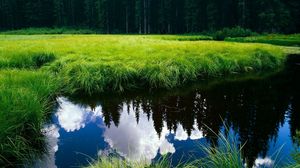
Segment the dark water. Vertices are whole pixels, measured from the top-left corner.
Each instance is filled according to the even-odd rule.
[[[80,99],[76,99],[61,97],[57,99],[59,105],[52,119],[52,123],[45,125],[45,133],[49,147],[49,153],[41,160],[37,162],[37,167],[72,167],[87,165],[92,159],[96,159],[98,155],[108,155],[121,156],[131,160],[145,160],[149,163],[163,154],[171,153],[174,165],[180,160],[200,158],[205,156],[200,149],[200,144],[205,145],[218,144],[218,139],[213,132],[235,137],[239,146],[245,144],[243,151],[243,156],[247,161],[247,165],[271,167],[275,164],[284,164],[293,161],[291,154],[300,148],[293,139],[297,129],[300,130],[300,83],[298,77],[299,71],[295,66],[286,72],[282,72],[265,78],[236,80],[205,84],[198,86],[191,86],[175,90],[143,94],[134,93],[123,95],[102,96]],[[229,131],[225,130],[223,122],[229,127]]]

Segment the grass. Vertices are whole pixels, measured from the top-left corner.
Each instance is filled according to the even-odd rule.
[[[87,168],[151,168],[164,168],[171,167],[171,163],[168,161],[168,157],[167,156],[163,156],[160,160],[160,161],[154,164],[149,165],[146,161],[129,161],[127,160],[114,157],[102,157],[90,164]],[[181,166],[177,166],[175,167],[179,167]]]
[[[240,149],[233,149],[230,147],[229,151],[224,151],[224,149],[220,149],[211,147],[206,147],[205,150],[207,150],[207,157],[200,159],[194,161],[189,163],[182,163],[178,165],[172,165],[168,159],[162,159],[161,161],[154,163],[150,165],[146,164],[143,162],[133,162],[118,158],[111,157],[111,158],[106,157],[100,158],[95,162],[90,164],[87,168],[172,168],[170,167],[179,168],[221,168],[219,167],[226,168],[245,168],[244,160],[241,158],[241,154]],[[299,164],[292,164],[288,165],[282,167],[284,168],[299,168],[300,166]],[[274,168],[278,167],[278,168],[283,166],[273,165]],[[227,144],[231,146],[233,144]]]
[[[240,73],[241,74],[253,72],[276,71],[284,65],[285,54],[280,47],[262,44],[244,44],[228,42],[202,41],[192,41],[203,37],[177,36],[171,35],[167,36],[109,35],[0,35],[0,142],[0,165],[14,165],[36,153],[42,142],[41,128],[51,107],[52,97],[61,92],[70,94],[83,92],[90,94],[101,92],[117,92],[130,89],[143,88],[155,89],[159,88],[170,89],[189,82]]]
[[[295,137],[293,137],[294,140],[296,145],[295,146],[295,150],[293,154],[293,158],[296,162],[297,163],[300,165],[300,148],[299,150],[300,146],[300,131],[298,130],[297,129]]]
[[[51,36],[47,35],[33,36],[16,36],[5,35],[0,37],[0,67],[5,68],[32,68],[37,67],[37,60],[32,58],[37,54],[43,61],[45,71],[54,73],[62,78],[65,86],[65,92],[72,93],[79,91],[90,93],[109,91],[122,91],[128,89],[133,89],[138,87],[161,88],[172,88],[182,84],[188,81],[226,75],[234,73],[244,73],[250,71],[260,71],[276,69],[281,66],[285,58],[283,53],[280,48],[271,45],[255,44],[244,44],[223,42],[207,41],[182,41],[157,39],[157,36],[125,36],[117,35],[113,36],[109,35],[81,35],[75,36],[71,35]],[[162,36],[161,38],[172,37],[174,36]]]
[[[244,167],[244,161],[242,157],[242,146],[237,145],[237,140],[236,140],[232,137],[225,137],[224,135],[220,134],[216,136],[218,136],[220,140],[220,144],[219,147],[215,147],[211,146],[210,147],[204,146],[203,145],[201,149],[205,152],[207,157],[206,158],[197,160],[192,163],[195,167],[212,168],[217,168],[221,167],[226,168],[240,168]]]
[[[48,109],[51,98],[58,88],[53,81],[54,79],[48,74],[41,72],[36,72],[21,70],[0,70],[0,133],[0,165],[5,162],[5,165],[15,165],[14,160],[30,158],[31,154],[40,152],[39,150],[39,146],[43,142],[41,138],[42,136],[40,132],[41,127],[46,118],[46,112],[51,111]]]
[[[264,43],[277,45],[284,46],[300,46],[300,34],[283,35],[279,34],[268,34],[270,35],[265,35],[246,37],[228,38],[225,39],[225,41],[242,42],[260,43]]]

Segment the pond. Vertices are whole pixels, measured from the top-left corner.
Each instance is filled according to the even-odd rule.
[[[161,155],[169,154],[174,165],[180,161],[206,157],[201,149],[201,145],[218,144],[218,138],[215,133],[235,137],[237,145],[243,145],[243,158],[247,160],[247,165],[271,167],[275,164],[280,165],[293,161],[291,155],[296,150],[300,150],[293,137],[300,128],[300,84],[298,76],[299,70],[297,65],[289,70],[265,77],[258,76],[235,80],[224,80],[220,82],[211,82],[204,84],[190,86],[169,91],[157,91],[146,93],[135,93],[115,95],[105,95],[78,99],[63,97],[57,98],[58,104],[50,122],[46,124],[44,130],[46,137],[48,153],[36,162],[37,167],[66,167],[87,166],[92,160],[104,155],[124,157],[130,160],[143,160],[150,163],[158,159]]]

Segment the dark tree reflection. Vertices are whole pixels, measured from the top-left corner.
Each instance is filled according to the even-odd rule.
[[[264,79],[251,79],[239,81],[224,82],[219,84],[215,84],[204,89],[201,87],[171,92],[158,92],[154,94],[148,94],[144,95],[140,94],[121,95],[110,97],[103,97],[100,102],[102,107],[105,124],[109,127],[113,121],[117,127],[124,104],[128,107],[127,112],[134,112],[138,124],[141,113],[146,113],[148,120],[152,119],[157,133],[160,137],[165,122],[169,131],[176,131],[179,123],[190,137],[195,125],[202,131],[208,141],[213,145],[217,145],[218,137],[216,136],[224,126],[223,121],[238,134],[238,140],[240,145],[245,145],[243,149],[243,155],[246,159],[249,165],[253,165],[258,155],[266,156],[268,149],[268,144],[270,139],[276,139],[278,135],[278,131],[280,127],[284,122],[285,116],[289,114],[290,120],[291,135],[295,135],[296,129],[300,129],[300,100],[299,81],[296,74],[300,72],[298,71],[280,73]],[[95,102],[90,102],[91,107],[95,107]]]

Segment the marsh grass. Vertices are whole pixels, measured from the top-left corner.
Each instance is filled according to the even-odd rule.
[[[260,43],[264,43],[277,45],[284,46],[300,46],[300,34],[283,35],[277,34],[271,34],[269,35],[265,35],[246,37],[228,38],[225,39],[225,41],[243,42]]]
[[[52,98],[58,89],[56,84],[52,78],[46,73],[28,71],[12,70],[0,70],[0,133],[0,165],[16,165],[15,161],[25,160],[29,158],[33,155],[41,152],[41,148],[43,141],[41,131],[42,125],[46,118],[46,113],[50,111],[50,107]]]
[[[55,57],[53,53],[45,53],[42,52],[38,53],[31,53],[13,54],[12,55],[5,57],[6,56],[0,57],[0,69],[7,68],[29,69],[36,69],[42,67],[42,66],[55,60]]]
[[[43,66],[42,70],[54,73],[64,81],[65,91],[69,93],[79,92],[95,93],[109,91],[121,91],[143,87],[152,88],[173,88],[189,81],[238,73],[256,72],[280,68],[285,58],[281,49],[275,46],[259,44],[244,44],[223,42],[207,41],[191,41],[163,40],[163,38],[182,38],[182,36],[168,36],[100,35],[80,35],[74,36],[70,35],[52,36],[48,35],[34,36],[21,36],[18,41],[18,36],[0,36],[0,67],[9,68],[15,67],[20,68],[27,68]],[[35,54],[43,55],[41,58],[36,59]]]
[[[88,166],[85,168],[167,168],[171,167],[176,168],[196,168],[195,165],[181,162],[176,165],[172,165],[172,162],[169,155],[164,155],[159,158],[158,161],[156,161],[152,163],[147,163],[147,161],[129,161],[125,159],[121,158],[113,157],[101,157],[93,162]]]
[[[238,141],[235,136],[230,134],[226,136],[225,135],[224,133],[217,133],[212,130],[207,126],[206,127],[218,138],[218,142],[217,146],[206,146],[202,145],[198,148],[203,151],[206,155],[207,156],[202,159],[195,160],[193,164],[197,166],[197,167],[208,168],[216,168],[220,167],[225,168],[240,168],[244,167],[245,163],[244,158],[243,160],[242,154],[243,146],[246,144],[238,145]],[[225,132],[230,132],[230,128],[223,122]]]

